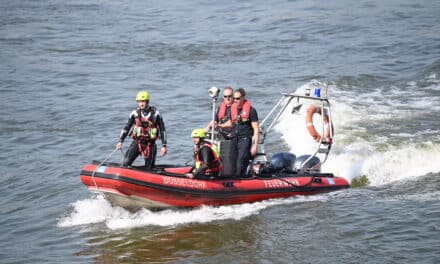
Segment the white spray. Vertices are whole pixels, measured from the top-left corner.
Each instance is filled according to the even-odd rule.
[[[393,145],[390,140],[394,135],[369,135],[367,129],[356,124],[364,122],[376,121],[390,117],[386,114],[387,109],[377,110],[373,112],[367,107],[363,109],[355,109],[350,105],[356,102],[352,95],[345,95],[334,86],[329,88],[329,99],[332,105],[332,114],[335,131],[334,143],[328,159],[322,168],[322,172],[332,172],[336,175],[341,176],[350,181],[357,177],[365,175],[373,186],[381,185],[396,181],[417,178],[431,172],[440,172],[440,146],[429,141],[423,142],[413,142],[406,140],[398,145]],[[282,135],[282,139],[288,144],[290,151],[298,155],[313,153],[316,148],[316,144],[308,133],[305,124],[303,113],[292,114],[288,111],[281,118],[276,128]],[[297,89],[296,93],[303,93],[307,89],[313,89],[318,83],[323,86],[327,85],[313,80]],[[375,91],[371,95],[363,97],[368,101],[378,96],[379,91]],[[398,137],[408,137],[412,135],[399,134]],[[403,111],[398,113],[402,115],[408,112]]]

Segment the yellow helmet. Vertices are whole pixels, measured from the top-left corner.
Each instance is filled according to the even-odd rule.
[[[194,138],[205,138],[206,134],[204,130],[205,129],[198,128],[196,129],[194,129],[191,134],[191,137]]]
[[[136,96],[136,101],[143,101],[150,100],[150,96],[149,92],[145,91],[139,91]]]

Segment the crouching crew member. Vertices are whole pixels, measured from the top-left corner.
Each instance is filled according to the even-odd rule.
[[[124,158],[123,165],[124,167],[131,166],[133,162],[140,154],[144,156],[145,162],[145,168],[149,170],[153,168],[155,163],[157,148],[155,139],[160,138],[162,143],[161,156],[167,155],[167,148],[166,144],[167,142],[165,125],[159,111],[153,106],[149,106],[150,94],[146,91],[138,91],[136,98],[138,109],[133,110],[130,115],[127,123],[123,128],[121,132],[119,141],[116,146],[119,150],[122,147],[122,143],[131,130],[131,135],[133,140],[126,153]]]
[[[218,176],[221,169],[221,164],[216,146],[211,144],[204,140],[206,136],[204,129],[199,128],[192,131],[191,136],[194,142],[194,166],[191,170],[191,172],[185,175],[189,178],[202,178],[206,177],[213,178]]]

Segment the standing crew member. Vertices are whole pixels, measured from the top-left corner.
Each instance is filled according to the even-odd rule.
[[[119,141],[116,146],[118,149],[122,148],[122,144],[127,135],[129,135],[130,130],[132,127],[131,134],[133,140],[126,153],[124,158],[123,165],[124,167],[131,166],[133,162],[140,154],[144,156],[146,169],[151,170],[154,166],[157,152],[156,139],[160,137],[162,144],[161,151],[161,156],[167,155],[167,142],[165,126],[162,118],[158,110],[153,106],[149,106],[150,94],[146,91],[141,91],[137,93],[136,99],[138,107],[130,113],[128,121],[121,132]]]
[[[235,169],[235,174],[239,176],[245,175],[249,160],[257,154],[259,137],[259,128],[257,111],[252,106],[250,101],[246,100],[244,88],[239,88],[234,93],[234,103],[231,109],[231,118],[233,125],[232,131],[233,139],[233,145],[235,149],[236,164]]]
[[[224,88],[223,93],[223,102],[219,106],[215,114],[214,121],[215,127],[224,139],[232,139],[232,132],[231,111],[231,107],[233,103],[232,96],[233,98],[233,88],[229,86]],[[211,121],[205,129],[205,131],[209,131],[212,127],[212,123]]]
[[[204,129],[199,128],[192,131],[191,136],[194,142],[194,166],[191,170],[191,172],[185,175],[189,178],[195,178],[208,177],[212,178],[218,176],[221,169],[221,165],[218,153],[216,146],[211,144],[204,140],[206,136]]]

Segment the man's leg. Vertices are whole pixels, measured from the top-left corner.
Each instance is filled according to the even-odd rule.
[[[156,156],[157,150],[157,146],[155,142],[152,142],[146,146],[149,147],[149,155],[145,160],[145,167],[147,170],[151,170],[154,167],[155,163]]]
[[[250,154],[250,150],[252,142],[252,138],[239,138],[237,144],[237,167],[236,174],[240,176],[240,177],[245,175],[246,174],[246,170],[251,156]]]
[[[138,145],[136,140],[133,140],[126,153],[124,158],[123,165],[125,167],[131,166],[135,159],[138,157],[139,153]]]

